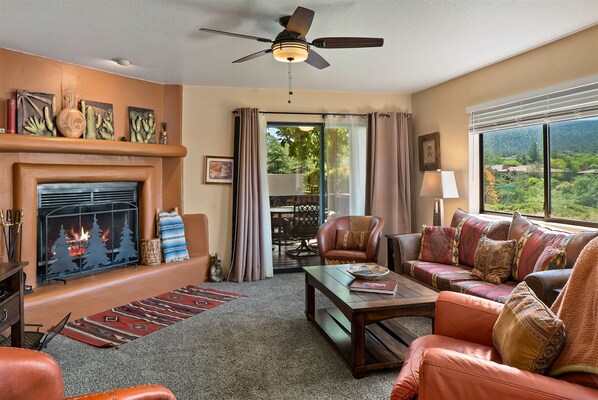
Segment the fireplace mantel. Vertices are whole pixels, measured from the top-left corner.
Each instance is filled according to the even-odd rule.
[[[169,145],[125,142],[121,141],[92,140],[88,139],[78,139],[59,137],[41,137],[28,135],[14,134],[0,134],[0,153],[4,152],[9,153],[46,153],[79,154],[111,155],[126,156],[151,157],[160,157],[164,158],[185,157],[187,153],[186,147],[178,145]]]

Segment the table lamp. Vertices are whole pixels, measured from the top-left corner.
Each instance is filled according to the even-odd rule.
[[[443,219],[443,199],[448,198],[458,198],[459,196],[453,171],[444,171],[439,170],[435,171],[425,171],[420,194],[420,196],[430,196],[435,198],[434,203],[433,226],[441,226]]]

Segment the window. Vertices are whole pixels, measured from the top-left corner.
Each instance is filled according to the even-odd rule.
[[[591,222],[598,222],[598,117],[568,121],[490,132],[482,135],[483,176],[482,199],[482,211],[511,212],[517,211],[523,214],[551,219]]]
[[[517,211],[525,215],[538,217],[547,220],[581,225],[598,226],[598,83],[594,83],[499,105],[471,110],[470,130],[479,145],[479,207],[482,212],[512,213]]]

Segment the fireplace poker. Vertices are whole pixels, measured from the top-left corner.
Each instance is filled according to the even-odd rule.
[[[8,251],[8,246],[7,235],[5,227],[6,227],[4,217],[3,211],[0,208],[0,224],[2,227],[3,236],[7,253],[7,257],[9,257]]]
[[[19,261],[21,261],[22,249],[22,227],[24,220],[24,211],[23,209],[19,210],[21,211],[17,210],[18,216],[18,220],[17,233],[19,240]]]
[[[14,261],[14,227],[12,209],[7,209],[6,214],[6,219],[8,226],[8,261],[10,262]]]

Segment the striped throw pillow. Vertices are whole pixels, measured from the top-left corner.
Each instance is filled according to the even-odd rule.
[[[177,261],[181,261],[189,259],[185,238],[184,225],[181,216],[176,211],[168,212],[160,211],[159,213],[160,235],[164,257],[164,261],[167,263]]]
[[[517,285],[508,298],[493,328],[493,333],[492,337],[494,346],[501,356],[504,363],[510,366],[527,371],[540,374],[545,374],[561,351],[565,343],[565,330],[563,322],[543,303],[536,296],[524,281]]]

